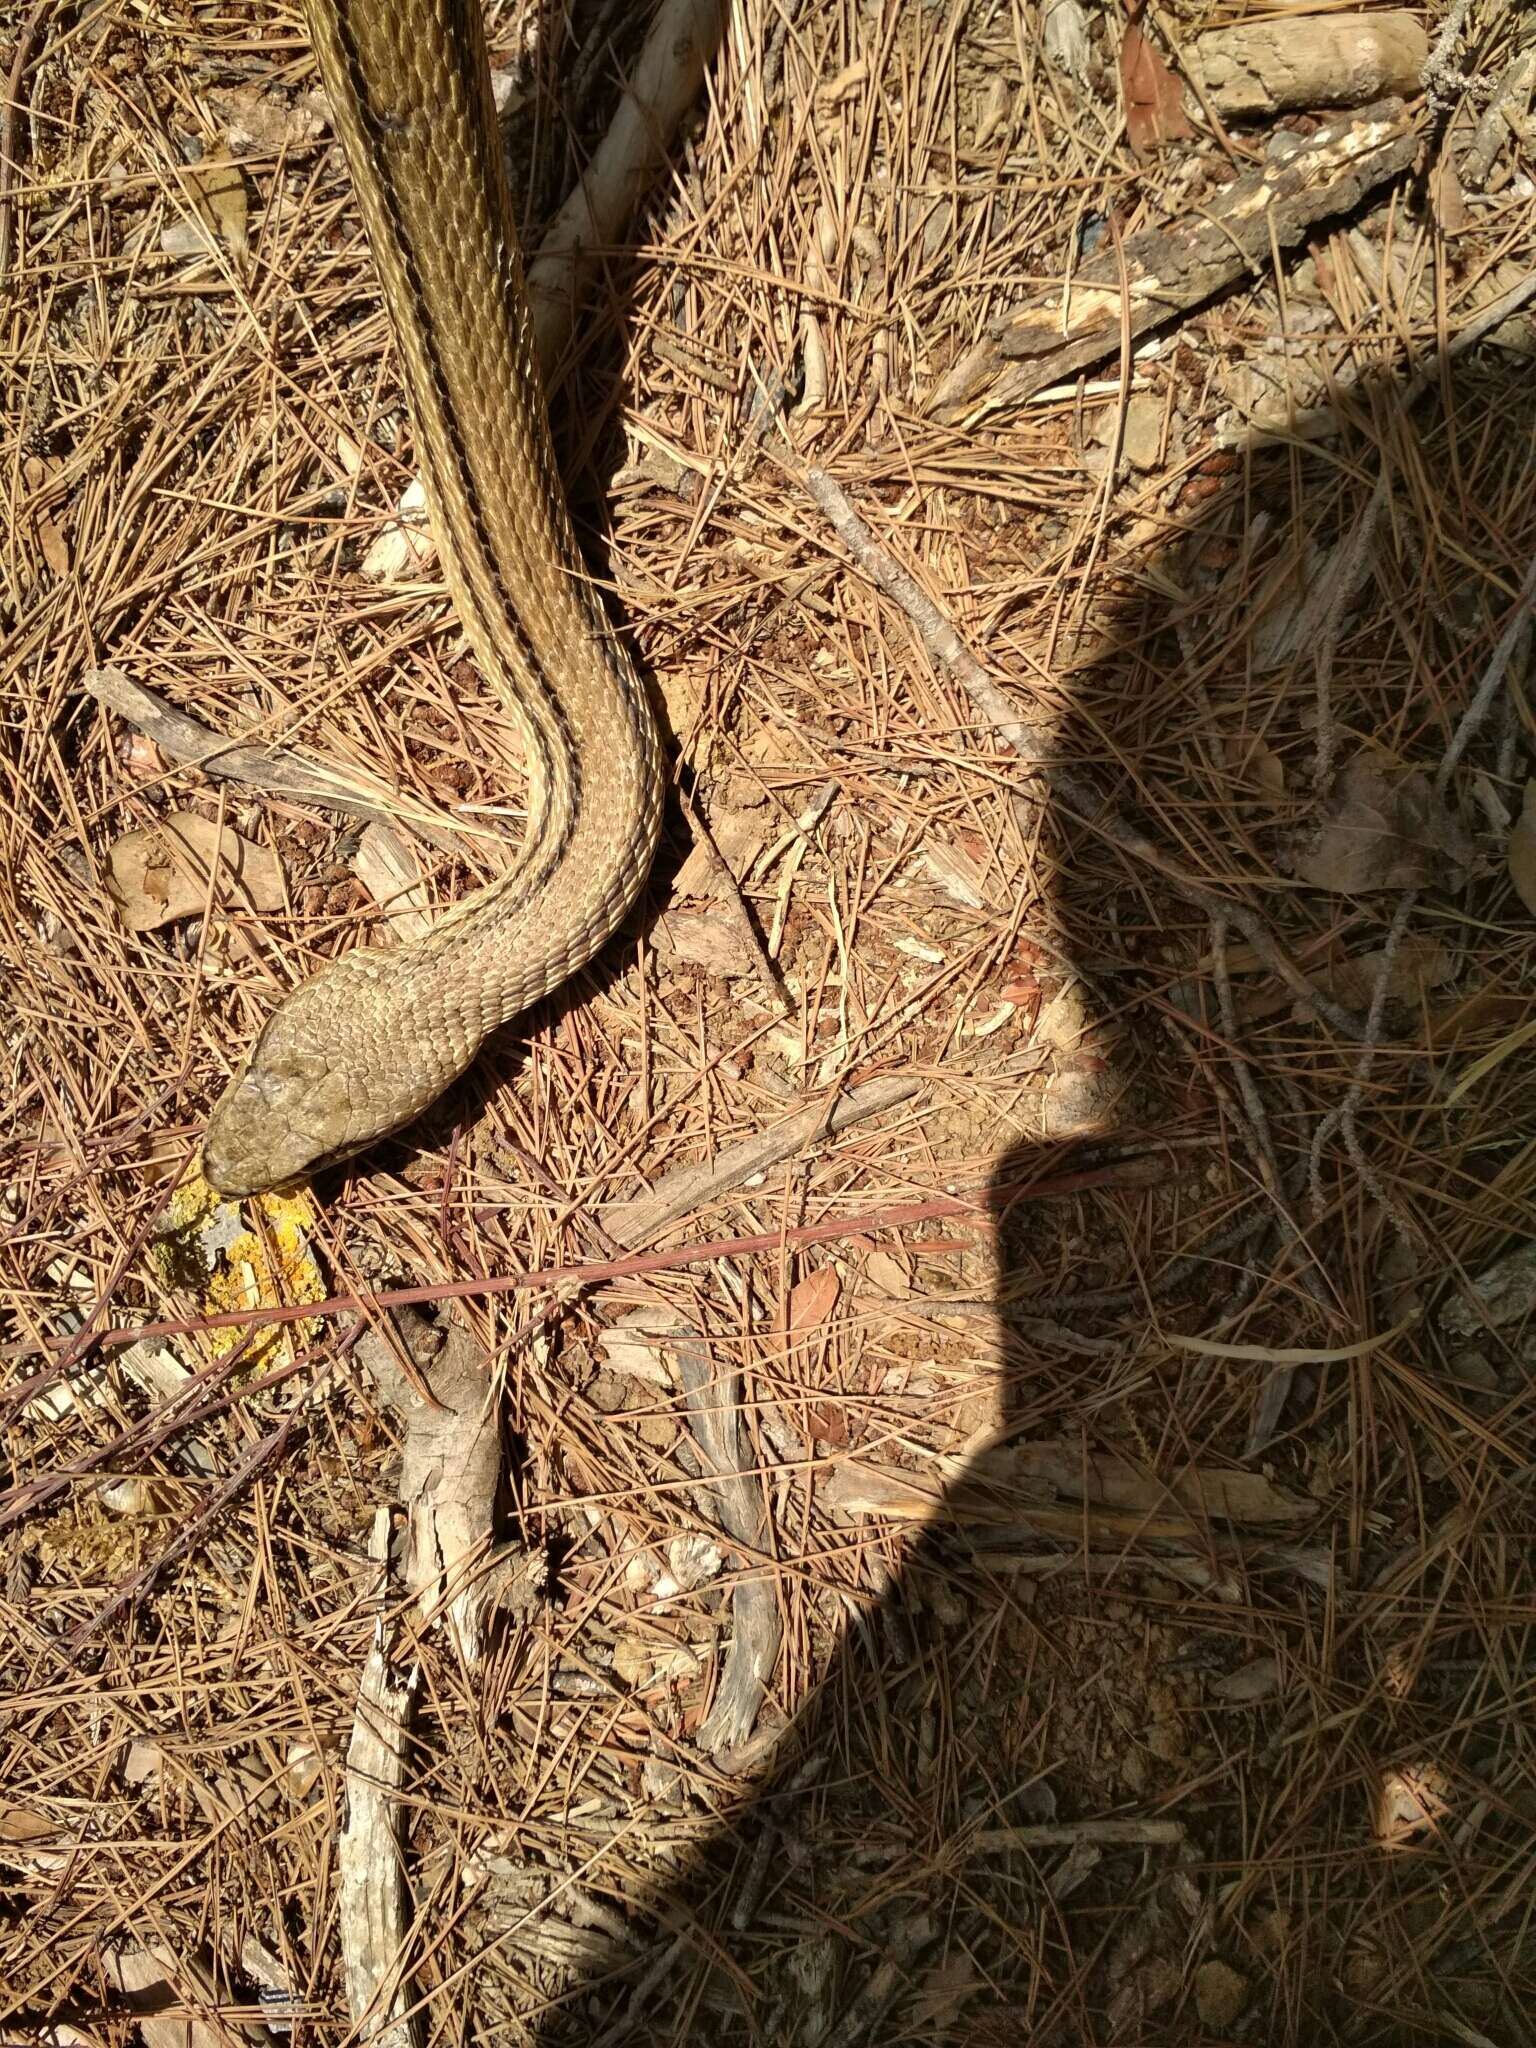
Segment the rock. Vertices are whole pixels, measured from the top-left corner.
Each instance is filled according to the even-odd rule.
[[[1153,393],[1143,392],[1135,395],[1127,405],[1122,440],[1122,450],[1125,458],[1137,471],[1146,472],[1155,468],[1160,461],[1165,408],[1162,399]]]

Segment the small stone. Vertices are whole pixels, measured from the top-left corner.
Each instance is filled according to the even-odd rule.
[[[1248,2002],[1249,1988],[1247,1979],[1222,1961],[1214,1960],[1200,1966],[1195,1975],[1195,1990],[1198,2015],[1203,2026],[1212,2030],[1226,2030],[1240,2017]]]
[[[1122,440],[1122,451],[1126,460],[1138,471],[1145,472],[1155,468],[1160,461],[1164,415],[1164,406],[1161,398],[1151,393],[1140,393],[1132,398],[1126,409]]]

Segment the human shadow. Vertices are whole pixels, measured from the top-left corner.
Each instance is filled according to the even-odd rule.
[[[1101,881],[1065,882],[1053,966],[1087,991],[1082,1038],[1056,1068],[1080,1084],[1075,1139],[1054,1136],[1049,1118],[1002,1149],[975,1210],[990,1232],[994,1270],[979,1302],[996,1335],[991,1407],[957,1459],[905,1465],[856,1441],[837,1454],[851,1569],[842,1586],[843,1635],[818,1684],[776,1735],[747,1800],[687,1809],[706,1844],[671,1869],[647,1909],[655,1928],[551,2003],[539,2043],[881,2043],[1310,2038],[1305,2028],[1346,2024],[1383,2043],[1425,2038],[1330,1976],[1285,1962],[1258,1991],[1260,1932],[1222,1936],[1211,1897],[1257,1886],[1266,1839],[1298,1854],[1289,1824],[1250,1827],[1243,1812],[1285,1783],[1301,1811],[1312,1796],[1262,1751],[1295,1734],[1284,1703],[1243,1696],[1262,1598],[1305,1611],[1304,1636],[1368,1587],[1389,1549],[1372,1542],[1341,1563],[1330,1509],[1307,1503],[1302,1433],[1327,1412],[1328,1392],[1314,1371],[1287,1372],[1277,1398],[1260,1372],[1217,1414],[1215,1366],[1187,1357],[1154,1374],[1094,1314],[1127,1306],[1197,1333],[1216,1311],[1267,1294],[1284,1329],[1308,1261],[1345,1298],[1326,1243],[1299,1249],[1283,1218],[1305,1214],[1306,1141],[1328,1099],[1277,1094],[1274,1188],[1251,1159],[1234,1171],[1253,1229],[1190,1243],[1156,1274],[1140,1271],[1135,1212],[1160,1201],[1165,1221],[1225,1126],[1199,1052],[1225,1043],[1230,1024],[1209,970],[1209,919],[1130,870],[1123,905],[1108,910]],[[1079,686],[1069,725],[1109,801],[1134,813],[1165,736],[1148,732],[1147,676],[1198,657],[1200,603],[1231,601],[1223,580],[1276,499],[1310,488],[1344,514],[1353,497],[1328,488],[1365,461],[1345,422],[1342,454],[1281,445],[1243,450],[1231,490],[1123,612]],[[1492,501],[1529,456],[1536,401],[1499,363],[1459,363],[1412,437],[1454,471],[1484,465]],[[1416,1724],[1391,1700],[1360,1632],[1326,1672],[1352,1703],[1365,1759],[1351,1784],[1422,1735],[1464,1758],[1453,1714],[1433,1701]],[[1255,777],[1238,857],[1270,860],[1297,807],[1262,803],[1253,749],[1234,755],[1221,677],[1205,685],[1209,773]],[[1500,585],[1457,603],[1466,691],[1509,615]],[[1264,1403],[1284,1527],[1216,1505],[1227,1475],[1259,1499],[1273,1483],[1246,1448]],[[1173,1024],[1213,1093],[1171,1093],[1152,1046]],[[1408,1882],[1358,1828],[1362,1896]],[[1353,906],[1351,951],[1379,946],[1392,897]],[[1273,756],[1314,745],[1306,714],[1288,714],[1262,741]],[[1357,412],[1396,402],[1390,387],[1355,391]],[[1077,849],[1104,842],[1080,819],[1061,828]],[[933,1324],[894,1301],[890,1319],[932,1333]],[[1521,421],[1513,454],[1491,431]],[[1257,571],[1244,588],[1275,597]]]

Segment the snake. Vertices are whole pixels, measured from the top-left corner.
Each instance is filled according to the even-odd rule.
[[[471,650],[519,725],[529,788],[526,828],[507,871],[444,912],[423,937],[391,948],[342,952],[278,1002],[213,1109],[202,1146],[202,1173],[216,1192],[234,1198],[294,1184],[412,1122],[469,1067],[487,1036],[572,977],[617,929],[643,886],[659,833],[664,779],[656,721],[637,671],[583,567],[557,469],[494,106],[480,0],[303,0],[306,25],[355,191],[398,353],[427,506],[447,589]]]

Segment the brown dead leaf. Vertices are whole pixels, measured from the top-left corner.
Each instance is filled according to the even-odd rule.
[[[1394,954],[1386,975],[1386,998],[1395,1001],[1417,1001],[1426,991],[1446,985],[1454,971],[1454,959],[1449,949],[1428,935],[1407,934]],[[1327,961],[1312,973],[1313,982],[1346,1007],[1363,1010],[1369,1007],[1381,976],[1382,952],[1378,950],[1354,957],[1331,953]]]
[[[1229,1673],[1212,1680],[1209,1688],[1213,1697],[1227,1704],[1246,1704],[1270,1697],[1279,1689],[1280,1671],[1276,1658],[1264,1655],[1248,1662]]]
[[[835,1266],[827,1264],[807,1274],[793,1287],[788,1298],[786,1316],[787,1328],[791,1334],[802,1335],[822,1324],[833,1312],[841,1292],[841,1278]]]
[[[1467,831],[1436,794],[1423,773],[1388,774],[1377,756],[1363,754],[1344,767],[1322,809],[1313,844],[1294,859],[1296,876],[1313,887],[1349,895],[1436,885],[1454,890],[1464,885],[1474,853]]]
[[[1526,781],[1521,814],[1511,830],[1508,842],[1507,857],[1510,878],[1525,908],[1536,915],[1536,779]]]
[[[1138,21],[1133,17],[1126,28],[1120,55],[1121,79],[1128,138],[1138,157],[1151,154],[1167,142],[1191,137],[1194,132],[1184,112],[1182,87],[1141,31]]]
[[[197,163],[182,166],[182,176],[200,216],[236,256],[247,253],[247,198],[243,177],[237,165],[220,156],[209,156]]]
[[[850,1439],[844,1410],[838,1405],[830,1402],[822,1402],[810,1407],[807,1417],[813,1437],[818,1441],[834,1447],[845,1447]]]
[[[217,906],[233,902],[256,913],[275,911],[283,902],[282,872],[276,856],[192,811],[171,813],[156,826],[128,833],[114,843],[107,856],[107,888],[130,931],[152,930],[177,919],[202,913],[210,899],[209,876],[218,865],[210,900]]]
[[[1234,780],[1255,787],[1265,800],[1278,801],[1286,794],[1286,773],[1283,759],[1256,736],[1248,734],[1232,734],[1225,743],[1226,762]]]
[[[28,511],[24,504],[23,516],[31,529],[31,538],[49,569],[57,576],[67,575],[72,562],[67,541],[54,519],[44,510]],[[23,476],[30,493],[42,493],[57,466],[56,462],[34,455],[26,458],[23,467]]]
[[[58,1839],[61,1831],[57,1824],[23,1807],[8,1804],[0,1806],[0,1844],[23,1845]]]
[[[1475,217],[1468,205],[1451,148],[1446,145],[1429,179],[1431,201],[1441,232],[1448,235],[1461,233],[1473,225]]]
[[[867,1254],[864,1264],[864,1277],[870,1284],[892,1298],[904,1298],[911,1292],[906,1264],[892,1253],[876,1249]]]

